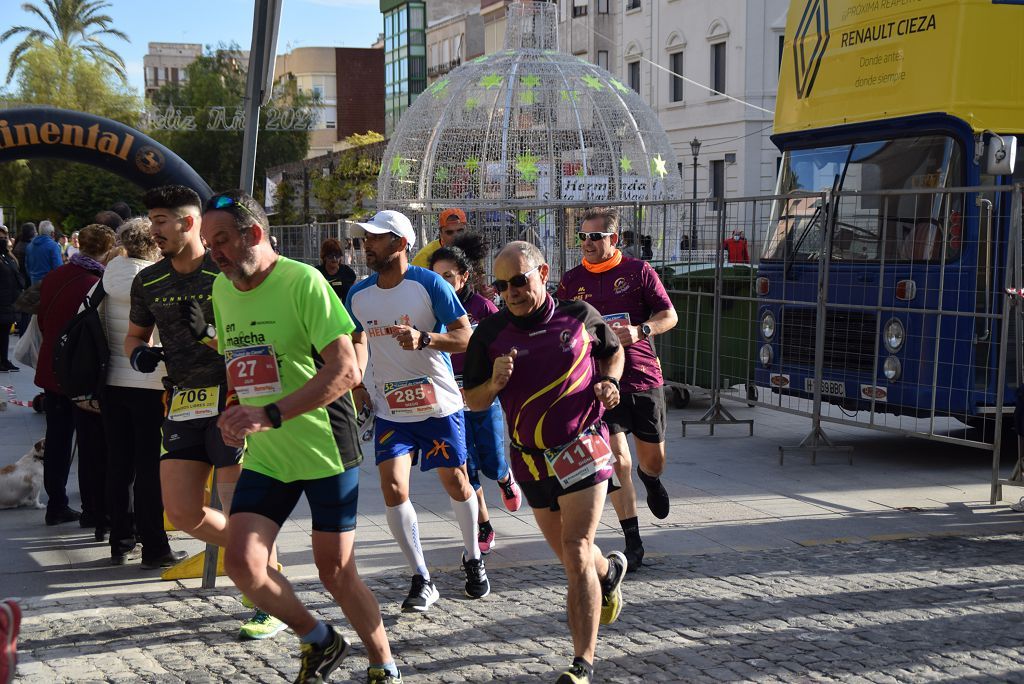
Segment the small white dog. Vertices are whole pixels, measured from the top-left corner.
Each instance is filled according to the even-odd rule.
[[[32,449],[14,464],[0,468],[0,509],[15,508],[23,506],[33,506],[39,510],[46,506],[40,503],[39,498],[42,489],[44,468],[43,464],[45,439],[40,439]]]

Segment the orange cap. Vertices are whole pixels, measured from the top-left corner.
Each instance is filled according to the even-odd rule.
[[[462,223],[468,223],[466,215],[463,210],[456,208],[450,208],[441,212],[439,218],[439,222],[442,226],[455,219]]]

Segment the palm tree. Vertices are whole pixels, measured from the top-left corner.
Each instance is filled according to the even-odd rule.
[[[7,82],[11,81],[24,54],[35,45],[48,44],[57,49],[82,52],[97,62],[109,67],[123,82],[127,82],[124,60],[104,43],[102,37],[113,36],[129,42],[128,36],[121,31],[110,27],[113,19],[108,15],[99,13],[112,5],[100,0],[44,0],[45,11],[35,4],[27,2],[21,5],[22,10],[40,18],[46,26],[47,30],[24,26],[15,26],[5,31],[0,37],[1,43],[18,34],[24,34],[23,39],[11,53]]]

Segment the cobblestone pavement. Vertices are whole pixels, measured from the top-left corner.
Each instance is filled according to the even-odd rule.
[[[598,647],[598,682],[800,681],[895,682],[925,681],[1024,682],[1024,544],[1019,534],[979,537],[943,537],[702,555],[659,555],[623,585],[626,606],[617,624],[602,629]],[[234,631],[245,614],[234,590],[175,590],[134,595],[26,600],[19,672],[25,684],[64,682],[288,682],[297,674],[297,640],[287,632],[268,642],[235,642]],[[483,601],[464,600],[460,577],[453,566],[434,573],[443,597],[425,617],[400,614],[398,605],[407,590],[407,578],[393,572],[368,579],[380,600],[394,651],[408,682],[550,682],[571,656],[564,611],[564,592],[562,569],[552,564],[507,565],[489,570],[494,592]],[[316,582],[299,583],[302,599],[323,618],[341,625],[341,612]],[[331,681],[361,681],[367,662],[359,644]]]

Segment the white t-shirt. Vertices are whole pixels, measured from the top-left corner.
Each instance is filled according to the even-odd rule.
[[[396,422],[416,422],[431,417],[445,417],[463,409],[464,403],[455,379],[449,355],[433,349],[407,350],[402,348],[392,335],[392,328],[397,325],[407,325],[422,331],[442,333],[447,330],[447,325],[467,314],[453,289],[441,276],[429,270],[410,265],[401,283],[394,288],[382,289],[377,286],[377,273],[351,287],[346,304],[358,331],[366,334],[369,352],[367,372],[364,381],[373,402],[376,416]]]

